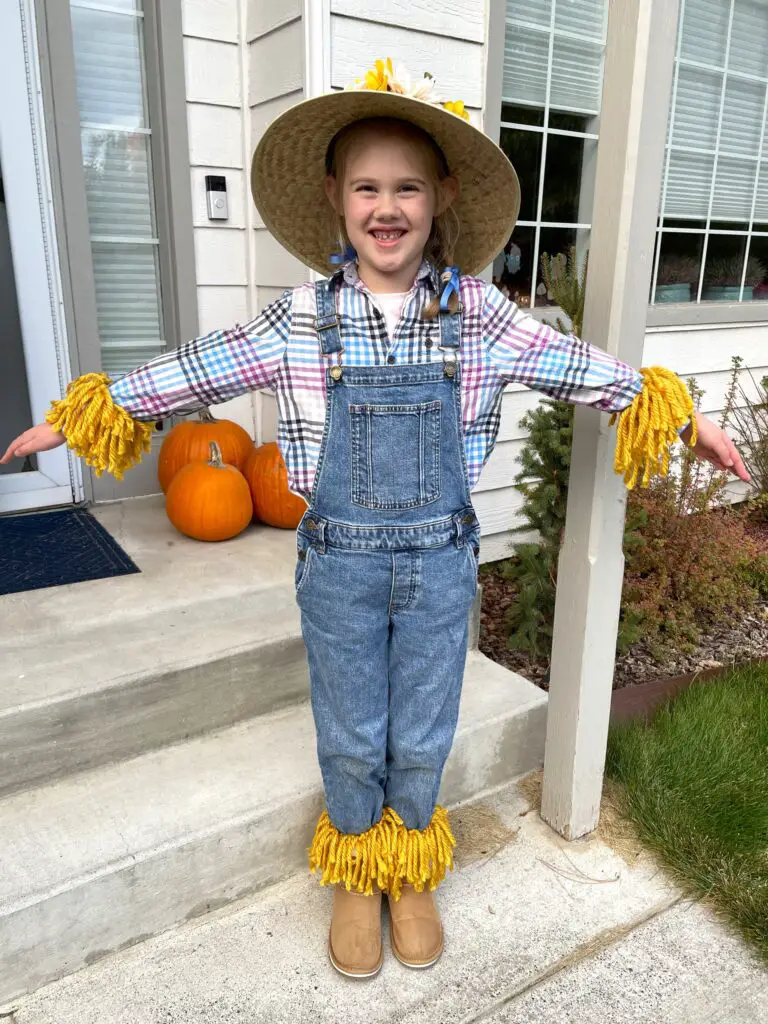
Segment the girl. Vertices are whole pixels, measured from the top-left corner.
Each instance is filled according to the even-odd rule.
[[[287,291],[249,323],[196,339],[115,381],[92,373],[72,383],[43,423],[12,442],[2,461],[67,443],[95,469],[121,475],[148,447],[152,420],[225,401],[250,389],[272,388],[280,409],[279,439],[293,489],[309,503],[297,533],[296,587],[311,675],[311,696],[327,804],[310,847],[310,867],[335,888],[328,952],[335,968],[350,977],[370,977],[382,967],[381,894],[389,896],[392,950],[407,967],[428,967],[440,957],[444,936],[432,893],[452,864],[453,838],[445,811],[435,805],[443,767],[453,741],[478,567],[479,527],[469,494],[496,442],[503,388],[513,380],[561,399],[620,414],[617,466],[630,485],[665,467],[668,448],[679,432],[704,457],[746,479],[736,448],[718,427],[696,414],[684,385],[666,370],[637,371],[574,337],[562,336],[524,313],[476,275],[502,251],[514,228],[520,197],[516,174],[501,149],[469,124],[462,103],[439,103],[430,75],[413,84],[406,72],[381,62],[351,89],[304,102],[278,117],[261,140],[252,165],[252,193],[265,223],[283,245],[311,267],[324,273],[333,247],[338,268],[331,277]]]

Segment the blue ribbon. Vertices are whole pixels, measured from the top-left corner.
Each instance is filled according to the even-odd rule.
[[[355,261],[357,258],[357,252],[350,244],[342,251],[344,252],[334,253],[329,256],[329,262],[334,265],[339,266],[348,262]]]
[[[459,296],[459,268],[455,266],[445,267],[440,280],[445,280],[446,275],[450,275],[441,294],[440,303],[440,308],[441,312],[449,312],[449,301],[452,294]]]

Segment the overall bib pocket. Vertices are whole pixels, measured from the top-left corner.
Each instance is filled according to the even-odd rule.
[[[403,405],[350,405],[352,500],[354,504],[370,509],[403,510],[426,505],[440,498],[441,401],[417,404]]]

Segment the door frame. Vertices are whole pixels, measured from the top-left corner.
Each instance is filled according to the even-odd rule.
[[[45,127],[33,0],[13,0],[3,6],[0,40],[0,79],[3,84],[3,101],[0,105],[0,149],[13,263],[32,417],[34,422],[42,422],[53,398],[61,397],[70,374],[69,358]],[[83,500],[83,485],[79,467],[65,446],[37,456],[38,471],[0,475],[0,513],[69,504]]]

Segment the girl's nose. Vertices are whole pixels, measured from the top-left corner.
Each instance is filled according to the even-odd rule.
[[[399,211],[398,208],[397,195],[384,191],[378,192],[377,214],[381,217],[396,217]]]

